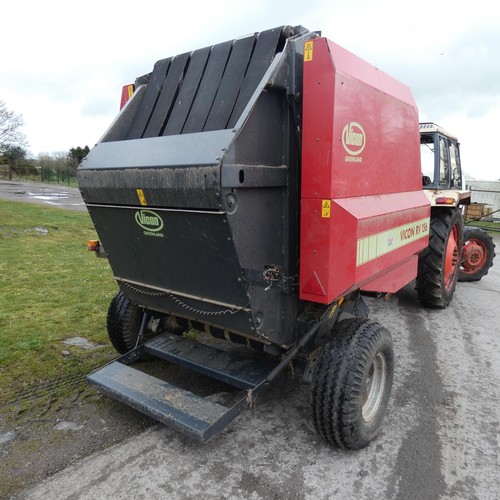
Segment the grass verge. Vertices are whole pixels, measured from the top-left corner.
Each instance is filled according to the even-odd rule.
[[[491,222],[472,220],[465,220],[465,225],[482,228],[483,229],[487,231],[489,231],[493,234],[500,232],[500,223],[498,222]]]
[[[80,379],[95,368],[116,355],[107,342],[105,319],[107,308],[116,288],[108,263],[105,259],[97,259],[86,250],[86,241],[96,235],[89,214],[23,203],[0,201],[0,403],[12,403],[27,393],[36,390],[50,392],[52,398],[59,391],[64,396],[70,381]],[[94,350],[87,350],[62,344],[63,340],[78,335],[104,347]]]

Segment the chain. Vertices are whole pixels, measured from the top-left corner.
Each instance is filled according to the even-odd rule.
[[[243,310],[248,307],[249,303],[239,308],[229,308],[225,310],[219,311],[204,311],[193,307],[187,304],[180,299],[175,295],[169,292],[151,292],[139,289],[131,284],[126,282],[122,282],[124,285],[133,291],[147,296],[155,297],[159,297],[164,296],[169,298],[177,305],[183,309],[198,315],[216,317],[228,315],[228,314],[233,315]]]

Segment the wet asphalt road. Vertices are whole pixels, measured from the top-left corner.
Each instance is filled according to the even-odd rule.
[[[8,181],[0,180],[0,199],[5,199],[46,205],[61,208],[65,208],[74,210],[85,211],[86,209],[78,188],[69,187],[64,185],[29,182]]]
[[[340,498],[345,499],[499,499],[500,492],[500,259],[494,267],[480,283],[458,283],[454,301],[446,310],[428,310],[420,308],[411,285],[399,292],[388,303],[367,297],[371,317],[388,327],[393,335],[397,363],[391,403],[380,436],[366,448],[356,452],[337,451],[324,444],[314,432],[309,413],[308,386],[287,375],[221,435],[205,445],[194,444],[168,428],[156,426],[129,440],[76,463],[23,494],[20,498],[127,499],[193,498],[292,499]],[[500,247],[500,236],[496,236],[497,254]],[[124,419],[130,410],[124,408]]]

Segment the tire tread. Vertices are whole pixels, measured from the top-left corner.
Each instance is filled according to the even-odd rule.
[[[461,237],[463,229],[463,222],[461,213],[459,209],[446,209],[440,208],[432,211],[430,227],[429,244],[427,248],[423,250],[419,256],[418,265],[418,272],[416,280],[416,289],[419,300],[425,306],[435,308],[446,308],[451,301],[456,285],[456,279],[450,291],[447,291],[444,285],[444,267],[446,247],[449,235],[454,225],[458,223]],[[461,252],[461,240],[459,246]]]
[[[359,410],[360,393],[365,369],[373,352],[382,341],[390,340],[390,333],[379,324],[365,319],[354,318],[340,322],[333,338],[322,347],[315,367],[311,389],[311,403],[314,426],[316,430],[326,441],[339,448],[356,449],[366,446],[376,433],[383,417],[384,407],[378,424],[368,439],[359,432]],[[392,357],[391,361],[388,392],[392,383]],[[392,340],[391,342],[391,357],[392,355]]]
[[[475,272],[468,274],[460,270],[459,272],[458,281],[463,282],[472,282],[481,280],[481,278],[487,275],[492,266],[495,255],[495,250],[496,246],[491,236],[484,230],[480,228],[469,226],[464,227],[464,235],[463,240],[464,242],[472,238],[475,239],[479,239],[485,245],[487,252],[487,257],[483,266]]]

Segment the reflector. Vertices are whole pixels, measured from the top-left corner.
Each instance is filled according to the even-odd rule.
[[[88,250],[96,252],[100,250],[99,249],[100,245],[99,240],[89,240],[87,246]]]
[[[123,85],[121,97],[120,110],[121,110],[132,96],[135,90],[135,85],[133,84],[129,84],[124,86]]]
[[[454,198],[450,197],[440,197],[436,198],[436,204],[442,204],[453,205],[455,201]]]

